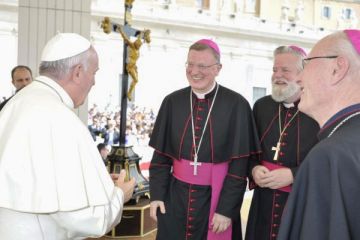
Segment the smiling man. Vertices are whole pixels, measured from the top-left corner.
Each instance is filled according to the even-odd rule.
[[[255,103],[253,111],[260,139],[262,151],[261,157],[259,162],[254,162],[250,166],[250,175],[253,179],[250,183],[250,187],[255,189],[251,205],[248,223],[246,233],[246,240],[267,240],[276,239],[281,221],[281,216],[289,194],[297,170],[307,153],[317,141],[316,134],[319,128],[316,122],[298,110],[298,105],[300,98],[301,90],[298,81],[299,75],[303,68],[302,61],[306,54],[301,48],[294,46],[281,46],[274,50],[274,59],[272,79],[272,95],[260,99]]]
[[[254,153],[258,152],[258,145],[255,127],[250,107],[247,101],[239,94],[218,84],[215,79],[222,67],[220,60],[220,51],[218,45],[212,40],[202,39],[190,46],[186,64],[186,75],[190,86],[172,93],[165,98],[160,109],[149,145],[155,149],[150,168],[150,188],[151,200],[150,211],[151,217],[158,221],[157,240],[168,239],[177,240],[192,239],[217,239],[222,240],[241,239],[240,210],[246,186],[248,161]]]
[[[320,142],[310,151],[299,170],[284,213],[278,239],[283,240],[311,239],[322,240],[340,240],[360,239],[360,207],[359,203],[360,191],[360,150],[359,146],[360,138],[360,30],[344,30],[332,34],[319,41],[311,51],[308,58],[304,59],[305,67],[300,78],[303,91],[299,108],[317,121],[321,128],[319,135]]]

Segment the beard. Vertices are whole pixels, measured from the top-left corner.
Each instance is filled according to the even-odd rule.
[[[280,79],[283,81],[287,83],[287,85],[286,86],[275,84],[273,80],[272,85],[272,95],[271,95],[274,101],[278,102],[282,102],[298,94],[301,89],[301,88],[296,82],[292,81],[288,81],[284,79]]]

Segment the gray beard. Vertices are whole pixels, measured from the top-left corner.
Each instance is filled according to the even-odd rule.
[[[271,95],[274,101],[279,102],[283,102],[288,99],[292,97],[298,93],[301,89],[299,85],[297,83],[293,82],[288,82],[288,85],[284,88],[280,86],[273,83],[272,84],[272,95]]]

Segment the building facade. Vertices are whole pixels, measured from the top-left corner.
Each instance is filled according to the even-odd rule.
[[[318,39],[335,30],[339,29],[359,27],[358,18],[360,14],[360,1],[299,0],[147,0],[135,0],[132,6],[132,27],[140,30],[151,29],[151,43],[142,45],[137,63],[139,78],[134,97],[136,105],[150,107],[156,111],[165,95],[175,90],[188,85],[185,74],[185,64],[188,47],[195,41],[201,38],[212,38],[220,44],[223,68],[218,78],[218,82],[244,95],[251,104],[258,98],[271,92],[272,52],[278,45],[298,45],[309,51]],[[113,21],[123,25],[124,17],[124,0],[92,0],[90,14],[90,37],[99,54],[100,68],[96,77],[96,83],[89,95],[89,106],[95,103],[100,107],[119,105],[120,82],[122,71],[123,41],[119,33],[104,34],[100,26],[105,15]],[[1,67],[0,72],[0,96],[10,96],[11,92],[10,69],[19,63],[18,43],[19,37],[18,16],[19,18],[18,1],[12,0],[0,0],[0,47],[8,54],[0,56]],[[21,64],[26,64],[35,67],[39,62],[22,60]]]

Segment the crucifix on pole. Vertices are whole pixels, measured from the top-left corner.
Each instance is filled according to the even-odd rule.
[[[121,169],[125,169],[127,173],[127,179],[133,176],[136,180],[137,184],[133,198],[136,198],[136,203],[141,195],[145,195],[149,197],[149,184],[145,177],[142,176],[139,166],[139,161],[141,158],[132,150],[132,146],[126,146],[126,138],[127,114],[128,100],[132,101],[133,92],[138,81],[138,75],[136,63],[139,57],[139,51],[143,42],[150,43],[150,30],[145,30],[141,31],[131,27],[132,17],[131,12],[133,0],[125,0],[125,9],[124,26],[111,22],[109,17],[105,17],[101,25],[104,32],[108,34],[112,32],[116,32],[120,33],[124,41],[123,48],[123,72],[121,82],[121,89],[120,98],[121,106],[120,115],[121,119],[120,126],[120,135],[119,146],[112,146],[113,149],[108,158],[110,162],[110,167],[109,172],[118,173]],[[129,88],[129,76],[131,77],[132,81]],[[130,41],[132,37],[137,38],[133,41]]]
[[[128,100],[132,101],[132,97],[135,86],[138,81],[138,76],[137,67],[136,63],[139,57],[139,50],[142,45],[143,41],[150,44],[150,30],[146,30],[142,31],[132,28],[130,24],[132,16],[130,10],[131,12],[132,5],[125,4],[125,13],[124,26],[111,22],[109,18],[105,17],[102,23],[102,27],[105,33],[109,33],[113,31],[120,33],[124,41],[123,50],[123,65],[122,84],[121,101],[121,114],[120,137],[120,145],[125,145],[126,139],[125,140],[126,132],[126,116]],[[129,74],[132,79],[129,90],[128,91]],[[133,42],[130,40],[132,36],[137,38]]]

